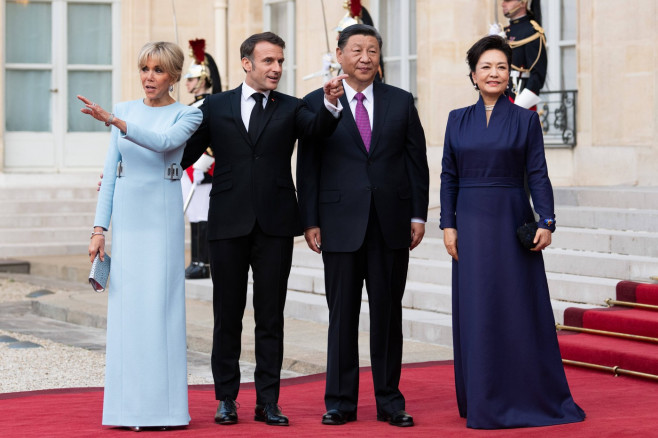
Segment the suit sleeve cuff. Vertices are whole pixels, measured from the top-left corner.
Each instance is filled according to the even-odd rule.
[[[334,117],[334,118],[338,118],[340,115],[343,109],[343,107],[339,99],[337,103],[338,104],[337,106],[332,104],[324,97],[324,104],[326,108]]]

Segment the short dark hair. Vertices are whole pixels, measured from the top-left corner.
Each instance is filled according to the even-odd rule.
[[[241,59],[245,57],[253,61],[253,52],[256,45],[260,42],[267,42],[278,46],[285,50],[285,41],[279,36],[272,32],[265,32],[261,33],[255,34],[249,37],[241,44],[240,49],[240,53]]]
[[[356,35],[361,35],[372,36],[376,38],[379,45],[379,49],[381,50],[383,43],[382,38],[378,31],[372,26],[364,24],[354,24],[343,29],[340,33],[337,45],[342,51],[351,36]]]
[[[471,73],[475,71],[477,63],[484,52],[490,50],[498,50],[504,53],[507,59],[508,68],[511,68],[512,58],[512,50],[510,46],[503,37],[496,35],[490,35],[482,38],[475,43],[467,52],[466,60],[469,66]]]

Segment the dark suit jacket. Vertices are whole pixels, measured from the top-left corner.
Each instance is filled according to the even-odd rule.
[[[371,199],[374,202],[386,244],[393,249],[409,247],[411,217],[427,219],[429,176],[424,132],[411,94],[393,86],[374,82],[374,114],[370,153],[366,151],[346,97],[341,97],[343,116],[332,136],[301,141],[298,149],[297,178],[298,193],[304,228],[315,226],[321,227],[322,250],[332,252],[354,252],[363,244],[369,217]],[[317,110],[322,103],[322,90],[317,90],[304,98],[312,110]]]
[[[210,143],[215,155],[215,166],[210,194],[208,240],[233,238],[248,235],[257,221],[263,232],[269,235],[283,237],[300,235],[302,230],[294,183],[291,172],[291,156],[297,139],[312,135],[319,136],[331,134],[339,121],[325,108],[319,108],[316,116],[302,100],[275,91],[271,91],[265,110],[265,121],[255,145],[250,139],[241,116],[241,85],[235,89],[218,94],[208,96],[201,108],[204,116],[202,123],[194,135],[188,140],[181,165],[185,168],[194,163]]]

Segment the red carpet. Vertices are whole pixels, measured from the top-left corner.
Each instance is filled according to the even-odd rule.
[[[658,375],[658,344],[641,340],[615,338],[601,334],[576,333],[568,331],[561,331],[558,336],[562,358],[591,364],[600,365],[651,374]],[[614,306],[606,309],[593,309],[571,308],[565,309],[563,325],[652,338],[658,338],[658,311],[621,306]],[[658,304],[658,284],[645,284],[627,281],[617,283],[616,292],[616,300],[645,304]]]
[[[495,431],[470,430],[465,427],[465,421],[457,416],[452,365],[446,362],[409,365],[403,369],[401,387],[407,398],[407,410],[414,415],[416,426],[411,428],[396,428],[375,420],[375,410],[370,369],[363,369],[361,375],[361,394],[357,421],[343,426],[324,426],[319,423],[324,410],[323,396],[324,374],[286,380],[282,389],[280,403],[284,411],[291,419],[291,427],[274,427],[255,422],[252,414],[255,401],[255,394],[252,383],[243,385],[238,399],[240,424],[222,427],[213,423],[213,417],[216,407],[213,389],[208,386],[190,386],[190,409],[192,421],[186,429],[161,432],[143,432],[138,436],[159,434],[164,437],[188,436],[193,437],[225,436],[230,437],[261,437],[280,436],[313,437],[337,436],[367,438],[394,436],[423,437],[584,437],[655,436],[658,425],[656,410],[658,406],[658,384],[628,377],[617,377],[578,368],[567,367],[566,372],[575,400],[587,412],[587,419],[582,423],[538,428]],[[102,393],[101,388],[40,391],[28,393],[0,394],[0,437],[132,437],[134,433],[126,429],[101,427]]]
[[[645,304],[658,305],[658,284],[652,284],[640,283],[629,281],[620,281],[616,287],[616,295],[618,300],[634,302]]]
[[[574,326],[606,331],[652,337],[658,337],[658,312],[649,310],[637,309],[626,307],[615,307],[605,309],[593,309],[569,308],[565,310],[564,319],[564,324],[568,326]]]

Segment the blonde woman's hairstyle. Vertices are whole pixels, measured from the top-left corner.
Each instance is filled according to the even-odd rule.
[[[182,49],[175,43],[161,41],[159,42],[150,42],[144,45],[141,49],[138,56],[138,68],[140,69],[145,66],[149,58],[153,58],[163,69],[167,73],[174,79],[174,82],[178,82],[181,78],[185,56]]]

